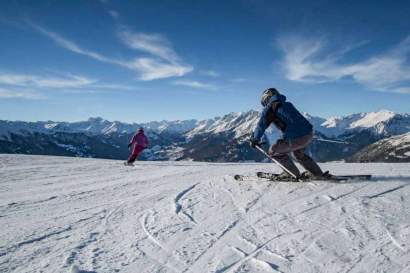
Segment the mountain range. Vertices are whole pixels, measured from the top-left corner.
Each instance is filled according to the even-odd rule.
[[[145,150],[140,159],[147,160],[187,160],[225,162],[260,161],[265,158],[249,147],[247,140],[257,122],[259,115],[257,111],[252,110],[247,112],[231,113],[224,116],[205,120],[156,121],[145,123],[126,123],[118,121],[109,121],[99,117],[77,122],[63,122],[49,121],[29,122],[0,120],[0,153],[42,154],[119,159],[125,159],[128,153],[127,144],[133,133],[140,127],[144,127],[151,143],[149,149]],[[400,143],[406,143],[410,129],[410,115],[381,110],[377,112],[359,113],[341,117],[334,117],[326,119],[312,116],[306,113],[304,115],[315,127],[315,138],[308,152],[317,160],[322,161],[344,160],[349,161],[382,161],[397,162],[410,161],[410,145]],[[267,142],[272,143],[281,136],[272,125],[265,134]],[[400,149],[396,154],[394,149]]]

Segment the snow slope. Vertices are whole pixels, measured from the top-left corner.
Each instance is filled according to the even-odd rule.
[[[134,167],[124,167],[120,161],[39,156],[0,155],[0,266],[0,272],[208,272],[401,272],[410,272],[410,164],[363,164],[329,163],[321,166],[335,173],[372,173],[376,177],[373,181],[338,184],[322,182],[308,183],[272,183],[261,181],[238,182],[233,180],[232,174],[249,174],[259,171],[276,170],[272,164],[222,164],[183,162],[140,162]]]

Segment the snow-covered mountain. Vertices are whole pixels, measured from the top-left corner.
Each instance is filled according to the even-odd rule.
[[[153,160],[169,160],[233,161],[262,160],[261,156],[249,147],[247,140],[257,122],[259,114],[256,110],[247,112],[231,113],[224,116],[206,120],[165,121],[142,123],[125,123],[117,121],[110,121],[100,118],[91,118],[86,121],[76,122],[22,122],[0,121],[0,152],[15,153],[48,154],[99,157],[107,157],[107,151],[117,151],[112,158],[125,158],[128,152],[126,145],[131,136],[139,126],[143,126],[151,140],[151,147],[145,151],[143,158]],[[378,112],[360,113],[342,117],[325,119],[304,114],[314,126],[317,137],[322,140],[315,140],[311,146],[310,152],[317,160],[324,161],[345,159],[367,146],[379,140],[393,136],[410,132],[410,114],[397,114],[390,111],[383,110]],[[265,134],[269,143],[275,142],[281,135],[272,125]],[[323,142],[323,139],[333,140],[338,139],[345,140],[349,144],[342,144]]]
[[[137,162],[134,167],[124,167],[121,161],[62,157],[15,155],[0,155],[0,273],[100,273],[111,272],[146,273],[150,272],[173,273],[212,273],[334,272],[343,273],[382,272],[409,273],[410,235],[410,163],[395,164],[377,163],[373,164],[331,163],[321,164],[322,168],[336,174],[373,174],[373,180],[356,183],[275,183],[254,179],[244,182],[234,181],[233,174],[255,175],[257,171],[280,171],[274,164],[224,164],[197,162]]]
[[[354,155],[350,160],[352,161],[365,162],[410,162],[410,132],[405,134],[394,136],[384,139],[383,139],[368,146]]]
[[[145,123],[126,123],[118,121],[109,121],[99,117],[93,117],[95,118],[90,118],[86,121],[74,122],[41,121],[37,122],[9,121],[0,120],[0,137],[9,135],[11,133],[17,134],[38,133],[54,133],[58,132],[75,133],[84,133],[96,135],[108,135],[114,133],[128,133],[126,134],[134,133],[138,127],[144,127],[147,131],[164,132],[183,133],[189,131],[197,126],[197,120],[186,120],[182,121],[178,120],[174,121],[156,121]]]
[[[374,134],[380,136],[388,136],[401,134],[410,131],[410,114],[399,114],[386,110],[382,110],[377,112],[363,113],[354,114],[343,117],[333,117],[326,120],[319,126],[316,126],[316,130],[329,137],[337,137],[344,134],[349,134],[356,131],[368,130]]]
[[[241,137],[252,131],[258,119],[259,112],[251,110],[247,112],[230,113],[224,116],[211,119],[198,121],[199,120],[154,121],[145,123],[126,123],[118,121],[109,121],[100,117],[90,118],[86,121],[74,122],[67,122],[45,121],[34,122],[12,121],[0,120],[0,137],[10,133],[27,133],[34,132],[45,133],[64,132],[77,133],[82,132],[92,134],[133,133],[140,125],[148,130],[159,132],[171,132],[185,134],[189,139],[198,134],[219,133],[229,131],[235,132],[235,137]],[[399,114],[385,110],[375,112],[354,114],[343,117],[333,117],[326,119],[319,117],[312,116],[307,113],[303,113],[314,126],[315,130],[328,137],[336,137],[356,131],[369,130],[375,134],[385,136],[402,134],[410,131],[410,114]]]
[[[259,113],[256,111],[250,111],[244,112],[230,113],[222,117],[217,117],[213,119],[206,120],[198,122],[196,127],[189,131],[186,135],[189,139],[198,134],[207,134],[211,133],[216,134],[225,132],[230,131],[234,133],[235,138],[239,138],[249,134],[255,126],[258,119]]]
[[[364,113],[355,114],[344,117],[326,119],[309,115],[308,113],[304,113],[305,117],[312,123],[316,131],[317,136],[312,145],[310,151],[315,158],[321,161],[336,160],[340,160],[351,156],[356,152],[372,143],[384,138],[403,133],[410,132],[410,116],[407,114],[397,114],[390,111],[383,110],[378,112]],[[231,113],[225,116],[201,122],[198,122],[198,126],[186,134],[191,142],[189,149],[185,150],[183,158],[187,159],[198,158],[202,160],[233,161],[251,159],[262,159],[250,149],[244,143],[256,124],[259,117],[259,113],[255,111],[240,113]],[[267,131],[265,135],[269,143],[273,143],[280,137],[280,133],[272,125]],[[336,139],[348,141],[346,144],[342,144],[326,142],[322,139],[332,140]],[[212,145],[206,145],[202,143],[212,143]]]

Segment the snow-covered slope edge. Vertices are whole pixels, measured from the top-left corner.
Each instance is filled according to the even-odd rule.
[[[135,168],[122,166],[122,162],[106,160],[37,156],[0,155],[0,272],[245,272],[407,272],[410,267],[408,258],[410,253],[410,164],[325,164],[321,166],[335,173],[372,173],[375,177],[374,181],[338,184],[320,183],[286,183],[252,182],[240,183],[232,179],[232,174],[274,170],[272,164],[213,164],[185,162],[139,162]]]

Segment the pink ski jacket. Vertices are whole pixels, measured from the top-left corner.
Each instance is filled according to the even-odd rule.
[[[132,139],[130,143],[134,146],[140,146],[144,148],[146,148],[147,147],[149,143],[148,139],[143,132],[138,132],[140,133],[135,134]]]

